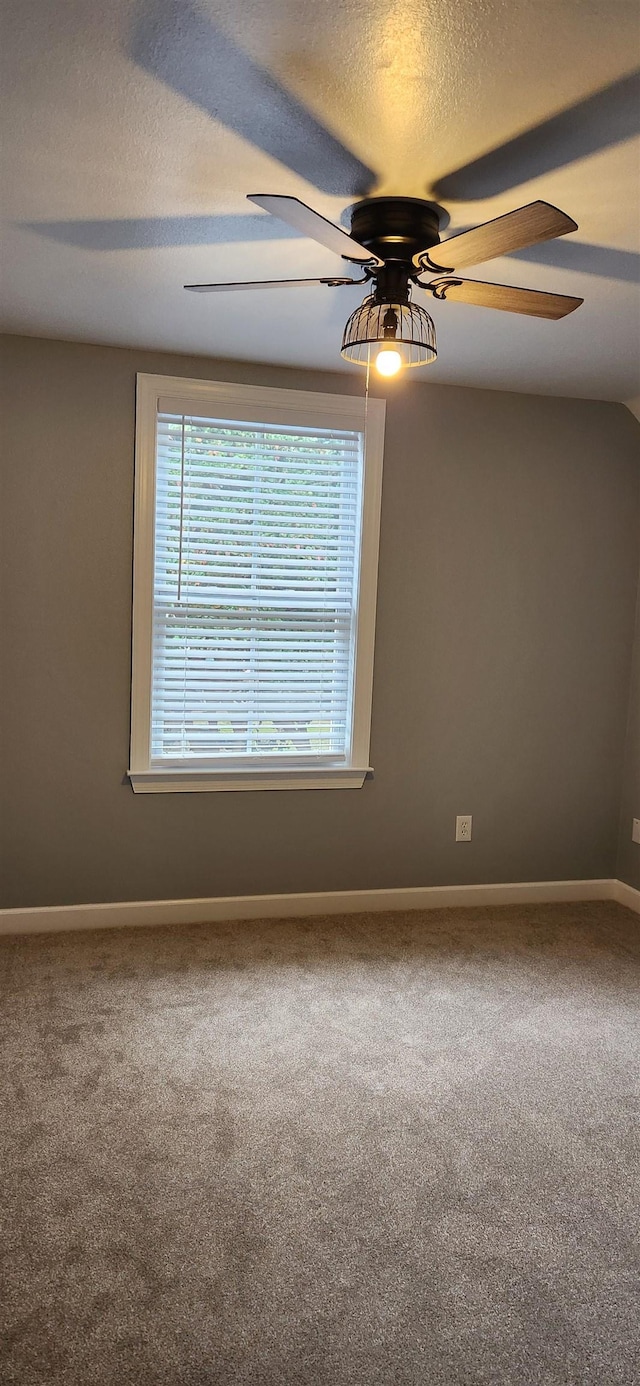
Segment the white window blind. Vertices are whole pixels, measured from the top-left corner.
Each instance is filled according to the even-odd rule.
[[[161,411],[157,423],[151,747],[153,760],[329,759],[335,763],[348,757],[352,722],[353,666],[356,633],[361,509],[362,437],[361,431],[242,423]]]
[[[130,780],[135,793],[231,790],[361,788],[368,773],[384,415],[384,402],[353,396],[151,375],[137,376],[132,683]]]

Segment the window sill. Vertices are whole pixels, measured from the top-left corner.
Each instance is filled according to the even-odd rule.
[[[362,787],[366,778],[373,775],[370,769],[343,768],[333,769],[324,767],[315,769],[273,771],[269,770],[258,771],[254,769],[230,772],[159,769],[127,772],[134,793],[194,793],[232,791],[357,789]]]

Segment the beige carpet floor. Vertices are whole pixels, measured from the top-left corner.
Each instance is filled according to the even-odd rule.
[[[638,1381],[638,917],[613,904],[429,912],[46,936],[2,941],[2,1337],[0,1379],[23,1386],[419,1386],[630,1386]]]

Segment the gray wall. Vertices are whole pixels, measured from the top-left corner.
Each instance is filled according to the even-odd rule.
[[[134,796],[123,776],[128,763],[134,383],[137,370],[343,391],[362,391],[362,379],[15,337],[5,339],[2,375],[5,482],[3,558],[7,589],[2,648],[5,673],[3,904],[10,906],[262,892],[611,876],[615,868],[638,563],[639,493],[636,423],[622,406],[401,382],[389,387],[371,759],[376,778],[359,791]],[[453,843],[455,813],[474,814],[473,843]]]
[[[622,783],[619,844],[616,875],[621,880],[640,890],[640,845],[633,842],[631,836],[633,818],[640,818],[640,582],[639,578],[633,663],[629,703],[629,710]],[[640,443],[640,427],[637,428],[637,438]]]

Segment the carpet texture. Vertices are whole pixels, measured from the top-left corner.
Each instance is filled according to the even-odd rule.
[[[0,949],[4,1064],[1,1381],[26,1386],[371,1386],[628,1386],[639,1381],[637,1292],[638,989],[639,919],[614,903],[372,915],[3,939]]]

